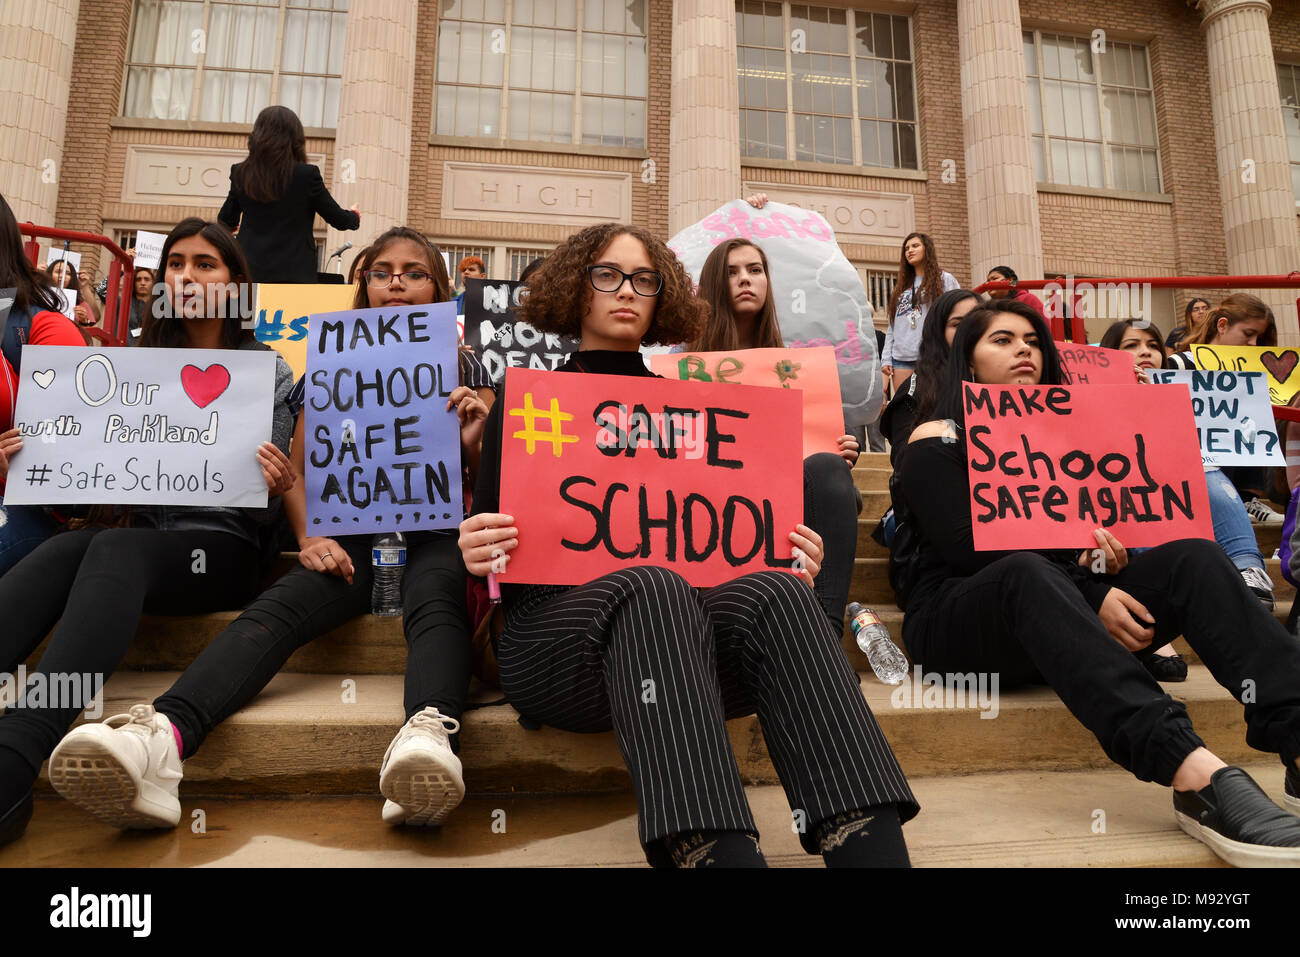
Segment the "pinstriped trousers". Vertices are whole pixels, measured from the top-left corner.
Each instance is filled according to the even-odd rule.
[[[673,834],[703,830],[756,831],[723,719],[757,713],[773,763],[793,809],[804,812],[803,847],[816,854],[815,825],[833,815],[873,805],[896,804],[902,822],[914,817],[920,808],[859,689],[857,676],[827,627],[824,612],[811,589],[789,572],[760,572],[711,589],[696,590],[675,572],[637,565],[566,590],[529,588],[507,607],[507,625],[497,644],[501,684],[514,707],[526,718],[576,733],[614,730],[639,803],[639,837],[651,864],[668,863],[659,840]]]

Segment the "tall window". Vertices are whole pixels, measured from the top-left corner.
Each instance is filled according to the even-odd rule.
[[[1278,78],[1282,104],[1284,125],[1288,142],[1292,185],[1297,204],[1300,205],[1300,66],[1284,64],[1277,64]]]
[[[742,156],[907,169],[918,169],[917,129],[909,19],[905,17],[759,0],[736,0]]]
[[[1145,192],[1161,192],[1154,102],[1147,52],[1145,46],[1107,41],[1095,53],[1089,39],[1025,31],[1023,45],[1036,177],[1041,182]]]
[[[510,0],[442,0],[438,43],[435,133],[442,135],[644,148],[646,135],[647,61],[647,0]]]
[[[128,56],[123,115],[143,118],[251,123],[262,108],[274,103],[294,109],[306,127],[334,128],[337,118],[348,0],[136,0]]]

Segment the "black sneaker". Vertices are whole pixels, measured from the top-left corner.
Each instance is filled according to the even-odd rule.
[[[1147,670],[1157,681],[1166,682],[1183,682],[1187,680],[1188,674],[1188,667],[1186,662],[1178,653],[1171,656],[1161,656],[1153,654],[1143,661]]]
[[[1300,815],[1300,772],[1294,764],[1288,764],[1286,772],[1284,787],[1284,803],[1296,813]]]
[[[23,835],[33,812],[33,805],[32,792],[28,791],[26,795],[4,813],[0,818],[0,846],[10,843]]]
[[[1176,820],[1184,832],[1206,844],[1224,861],[1237,867],[1286,866],[1300,867],[1300,820],[1273,803],[1247,773],[1237,767],[1224,767],[1213,773],[1210,785],[1199,791],[1173,791]]]

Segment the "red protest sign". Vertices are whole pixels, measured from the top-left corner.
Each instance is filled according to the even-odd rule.
[[[579,584],[635,563],[671,567],[698,588],[716,585],[753,571],[791,568],[790,534],[803,515],[801,404],[798,392],[738,385],[720,385],[637,377],[579,374],[508,368],[503,398],[502,476],[501,511],[514,516],[520,534],[503,579],[538,584]]]
[[[1146,547],[1188,537],[1214,538],[1190,394],[1183,389],[1155,390],[1136,384],[1085,388],[1057,386],[985,386],[967,382],[963,387],[974,543],[977,550],[1095,547],[1094,529],[1107,528],[1127,547]]]
[[[820,452],[838,453],[838,440],[845,432],[838,366],[834,348],[828,347],[810,347],[797,349],[755,349],[724,352],[676,353],[654,355],[649,358],[650,369],[666,378],[707,382],[735,383],[800,390],[803,397],[803,457]]]
[[[1061,344],[1058,350],[1066,385],[1131,385],[1136,383],[1135,364],[1132,354],[1121,350],[1078,344]]]

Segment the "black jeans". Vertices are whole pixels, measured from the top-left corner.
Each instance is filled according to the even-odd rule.
[[[369,536],[342,536],[335,540],[348,552],[354,567],[353,585],[336,575],[320,573],[300,566],[290,571],[248,606],[244,613],[211,642],[178,679],[153,705],[181,731],[185,759],[193,755],[211,730],[254,698],[272,679],[296,649],[371,609],[372,572]],[[442,714],[459,720],[467,698],[472,660],[466,605],[466,577],[455,534],[419,532],[408,535],[407,563],[403,578],[403,624],[408,649],[403,700],[407,719],[427,706],[437,707]]]
[[[856,557],[858,516],[851,468],[843,458],[833,453],[818,453],[804,459],[804,524],[816,531],[823,539],[824,553],[822,564],[814,585],[814,591],[837,639],[843,631],[845,610]]]
[[[222,532],[138,528],[96,529],[60,533],[47,540],[0,579],[0,604],[4,622],[0,632],[0,666],[9,673],[33,651],[57,621],[57,628],[28,685],[55,677],[82,674],[100,675],[104,682],[122,660],[135,635],[141,614],[197,614],[240,605],[256,590],[259,574],[259,555],[256,547],[237,536]],[[0,719],[0,745],[18,752],[36,769],[48,758],[82,708],[65,701],[10,708]]]
[[[914,661],[928,671],[943,673],[998,672],[1000,689],[1044,681],[1055,690],[1075,717],[1096,735],[1107,756],[1142,779],[1169,785],[1184,758],[1203,743],[1194,731],[1184,705],[1166,694],[1141,664],[1141,658],[1182,633],[1218,682],[1244,704],[1248,745],[1279,754],[1289,763],[1300,757],[1300,646],[1249,590],[1221,548],[1209,540],[1186,539],[1130,555],[1128,566],[1109,580],[1143,604],[1155,619],[1156,638],[1137,656],[1111,637],[1064,570],[1040,555],[1027,552],[1000,559],[969,577],[948,580],[936,594],[906,615],[903,636]]]

